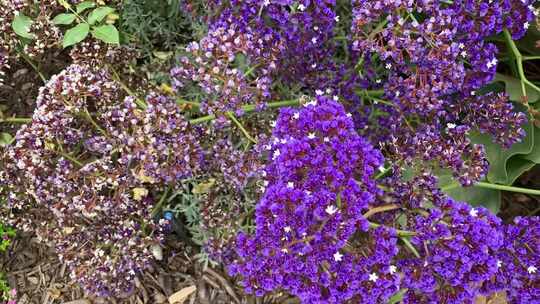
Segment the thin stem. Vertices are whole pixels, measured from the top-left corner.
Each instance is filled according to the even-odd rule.
[[[108,65],[109,69],[113,72],[113,79],[120,84],[124,91],[128,93],[128,95],[133,96],[135,99],[135,103],[143,110],[147,108],[147,106],[144,100],[140,99],[121,79],[115,69],[110,65]]]
[[[82,167],[85,165],[77,159],[67,153],[59,151],[53,151],[56,153],[72,162],[76,164],[77,166]]]
[[[527,85],[540,93],[540,88],[528,80],[525,75],[524,71],[523,62],[524,58],[514,42],[510,33],[506,28],[504,34],[506,43],[512,52],[513,55],[516,60],[516,63],[520,80],[522,96],[527,97],[526,86]]]
[[[274,102],[272,103],[268,103],[266,107],[269,109],[290,106],[298,106],[300,103],[300,101],[296,99],[294,100],[289,100]],[[216,115],[212,114],[210,115],[209,115],[190,120],[191,125],[192,124],[198,124],[210,121],[216,119]],[[245,113],[253,112],[257,109],[257,105],[246,105],[242,107],[242,109]]]
[[[540,195],[540,190],[531,189],[518,187],[501,185],[488,183],[486,182],[479,182],[475,184],[475,186],[483,188],[512,192],[528,194],[533,195]]]
[[[408,239],[404,237],[399,238],[402,240],[405,245],[415,256],[415,257],[420,258],[420,255],[416,249]]]
[[[30,118],[23,118],[11,117],[13,118],[8,118],[0,119],[0,123],[21,123],[23,124],[32,122],[32,119]]]
[[[17,48],[17,51],[22,58],[34,69],[44,83],[48,82],[47,81],[46,77],[43,75],[39,69],[32,61],[24,52],[25,51],[19,51]]]
[[[258,141],[252,137],[242,124],[240,123],[232,112],[227,112],[226,114],[232,122],[233,121],[236,125],[241,131],[247,139],[256,144],[258,143]]]
[[[368,211],[363,215],[366,219],[378,213],[395,210],[400,208],[401,207],[395,204],[389,204],[391,205],[386,205],[380,206],[373,208]]]
[[[408,237],[417,235],[417,233],[413,231],[400,230],[396,229],[395,228],[396,234],[400,237]],[[370,228],[377,228],[383,226],[383,225],[371,222],[369,224]],[[389,228],[391,227],[386,227]]]
[[[540,60],[540,56],[523,56],[523,61],[534,60]]]
[[[392,167],[391,166],[387,168],[385,168],[377,174],[374,178],[375,180],[376,178],[376,180],[381,178],[387,174],[388,172],[392,170]]]
[[[197,102],[189,101],[179,98],[176,101],[178,105],[188,105],[198,109],[200,109],[201,104]]]
[[[163,194],[162,195],[159,201],[155,206],[151,214],[151,216],[152,218],[156,216],[161,209],[164,202],[167,197],[169,192],[171,189],[172,188],[168,187],[167,188]]]

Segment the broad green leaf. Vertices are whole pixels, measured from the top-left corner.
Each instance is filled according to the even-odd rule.
[[[109,14],[115,11],[115,9],[107,6],[103,6],[95,9],[88,15],[88,23],[92,25],[100,22]]]
[[[0,146],[3,147],[10,145],[14,140],[14,139],[11,134],[7,133],[0,133]]]
[[[71,46],[80,42],[84,40],[87,36],[89,32],[89,25],[86,23],[80,23],[66,32],[64,36],[63,45],[64,48]]]
[[[104,25],[97,27],[93,28],[92,33],[92,34],[95,38],[111,44],[119,44],[119,33],[117,29],[112,25]]]
[[[33,20],[29,17],[21,13],[15,17],[12,23],[12,27],[15,33],[20,36],[24,38],[33,39],[34,35],[30,33],[30,28],[33,22]]]
[[[76,19],[76,15],[63,13],[58,15],[54,18],[53,18],[52,22],[57,25],[68,25],[72,23]]]
[[[519,79],[514,77],[501,74],[497,73],[494,81],[501,81],[505,83],[505,92],[509,95],[511,100],[516,101],[520,101],[522,94],[521,87],[521,83]],[[529,103],[534,103],[538,101],[540,97],[540,93],[528,85],[526,85],[526,90],[528,98]]]
[[[501,205],[501,192],[498,190],[487,189],[474,186],[466,187],[461,186],[458,181],[453,178],[450,173],[439,175],[439,187],[448,195],[452,198],[457,201],[465,202],[473,206],[482,206],[488,209],[494,213],[498,213]]]
[[[84,1],[80,3],[76,6],[76,12],[79,13],[80,13],[86,10],[87,9],[95,7],[97,5],[92,1]]]

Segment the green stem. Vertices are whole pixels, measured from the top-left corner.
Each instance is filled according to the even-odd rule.
[[[416,249],[410,242],[407,238],[403,237],[399,238],[402,240],[405,245],[415,256],[415,257],[420,258],[420,255]]]
[[[10,118],[0,119],[0,123],[20,123],[24,124],[32,122],[32,119],[30,118],[19,118],[14,117]]]
[[[39,69],[26,54],[23,53],[25,52],[21,52],[17,50],[17,51],[22,58],[34,69],[44,83],[48,82],[47,81],[46,77],[43,75]]]
[[[417,233],[413,231],[400,230],[396,229],[395,228],[396,234],[400,237],[408,237],[417,235]],[[371,222],[369,224],[370,228],[377,228],[383,226],[383,225]]]
[[[66,153],[59,151],[53,151],[56,153],[72,162],[76,164],[77,166],[82,167],[85,165],[77,159],[73,157],[67,153]]]
[[[534,60],[540,60],[540,56],[523,56],[523,61]]]
[[[504,34],[506,43],[512,52],[513,55],[516,60],[516,63],[520,80],[522,94],[525,98],[527,96],[526,85],[530,86],[530,87],[539,92],[540,92],[540,88],[528,80],[525,75],[524,70],[523,63],[524,57],[519,50],[514,42],[510,33],[506,28]]]
[[[258,143],[256,139],[253,138],[241,123],[240,123],[232,112],[227,112],[226,114],[232,122],[233,121],[236,125],[241,131],[247,139],[256,144]]]
[[[290,100],[280,101],[266,104],[268,109],[284,107],[289,106],[297,106],[300,104],[299,100],[295,99],[296,100]],[[217,116],[213,114],[190,120],[191,125],[192,124],[198,124],[214,120]],[[252,112],[256,110],[257,106],[255,105],[246,105],[242,107],[242,110],[246,113]]]
[[[113,79],[120,84],[120,85],[127,94],[135,98],[135,103],[143,110],[147,108],[147,106],[144,100],[140,99],[121,79],[115,69],[110,65],[108,65],[109,69],[113,72]]]
[[[475,186],[483,188],[513,192],[526,194],[535,195],[540,195],[540,190],[531,189],[518,187],[501,185],[488,183],[486,182],[479,182],[475,184]]]
[[[167,199],[168,194],[171,189],[172,188],[168,187],[167,188],[163,194],[162,195],[159,201],[154,208],[151,214],[152,219],[154,217],[155,217],[162,208],[163,202],[164,204],[166,197]]]
[[[176,101],[178,105],[189,105],[195,108],[199,109],[201,105],[201,104],[197,102],[189,101],[179,98],[178,97],[177,101]]]

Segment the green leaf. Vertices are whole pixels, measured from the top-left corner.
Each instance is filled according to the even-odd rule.
[[[33,39],[34,35],[30,32],[30,28],[33,22],[33,20],[29,17],[25,15],[21,13],[15,17],[12,23],[12,27],[15,33],[20,36],[24,38]]]
[[[95,7],[97,5],[92,1],[84,1],[80,3],[76,6],[76,12],[79,13],[80,13],[86,10],[87,9]]]
[[[401,302],[403,299],[403,297],[408,290],[409,289],[402,289],[397,292],[389,299],[388,304],[395,304]]]
[[[89,32],[89,25],[86,23],[81,23],[68,30],[65,34],[63,42],[63,47],[65,48],[72,45],[76,44],[84,40],[87,36]]]
[[[522,94],[521,87],[521,83],[519,79],[514,77],[501,74],[497,73],[495,77],[495,81],[499,81],[504,82],[505,86],[505,92],[509,95],[511,100],[516,101],[520,101]],[[540,99],[540,94],[538,91],[526,84],[526,90],[529,102],[530,103],[534,103]]]
[[[101,22],[106,16],[115,11],[115,9],[107,6],[103,6],[95,9],[88,15],[88,23],[92,25]]]
[[[115,26],[111,25],[104,25],[97,27],[93,28],[92,33],[92,34],[95,38],[111,44],[119,44],[119,33]]]
[[[498,213],[501,205],[501,192],[498,190],[487,189],[474,186],[466,187],[461,186],[458,181],[457,182],[447,170],[446,172],[438,176],[439,178],[439,187],[448,195],[455,200],[468,203],[473,206],[481,206],[485,207],[494,213]]]
[[[14,139],[11,134],[7,133],[0,133],[0,146],[4,147],[10,145],[12,142],[13,144]]]
[[[68,25],[72,23],[76,19],[76,15],[72,14],[69,14],[64,13],[57,15],[52,21],[54,24],[59,25]]]

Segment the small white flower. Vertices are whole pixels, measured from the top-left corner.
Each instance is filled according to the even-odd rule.
[[[339,99],[340,98],[336,95],[334,95],[333,98],[334,101],[338,101]]]
[[[478,215],[478,210],[474,208],[472,208],[469,213],[472,217],[477,217]]]
[[[287,188],[292,189],[294,188],[294,182],[288,182],[287,184]]]
[[[531,267],[530,265],[527,269],[527,271],[529,274],[533,274],[536,273],[538,269],[537,268],[537,267],[531,265]]]
[[[463,51],[460,53],[462,57],[467,57],[467,52],[465,51]]]
[[[269,181],[265,180],[264,179],[263,184],[265,187],[269,185]]]
[[[307,8],[302,4],[301,3],[298,7],[298,9],[301,11],[303,11]]]
[[[458,45],[459,49],[464,49],[465,47],[466,46],[462,43],[461,43]]]
[[[317,105],[317,101],[316,100],[312,100],[308,102],[304,105],[306,107],[311,106],[315,106]]]
[[[297,112],[296,111],[293,115],[293,119],[297,120],[298,119],[299,119],[300,114]]]
[[[378,170],[381,172],[383,172],[387,169],[382,165],[380,166],[379,166]]]
[[[316,44],[317,42],[317,38],[315,37],[313,37],[311,41],[312,41],[313,44]]]
[[[371,273],[369,276],[369,281],[376,282],[379,278],[377,274],[375,273]]]
[[[392,68],[392,64],[391,63],[387,63],[385,67],[387,69],[391,69]]]
[[[497,260],[497,268],[501,268],[503,263],[502,262],[501,260]]]
[[[340,17],[338,14],[334,19],[336,23],[340,21]]]
[[[334,259],[334,260],[338,262],[342,260],[343,255],[338,251],[339,252],[337,252],[333,255]]]
[[[314,139],[316,137],[315,133],[309,133],[308,136],[309,139]]]
[[[266,6],[270,5],[270,0],[264,0],[263,5],[263,6],[267,7]]]
[[[317,96],[321,96],[325,93],[321,90],[316,90],[315,92]]]
[[[280,250],[282,251],[280,252],[287,253],[288,253],[288,249],[284,248]]]
[[[329,142],[330,141],[329,137],[324,137],[323,140],[325,142]]]
[[[476,95],[476,91],[471,91],[471,95],[474,96]]]
[[[275,150],[273,154],[273,158],[274,160],[278,157],[280,156],[280,151],[279,150]]]
[[[378,84],[379,84],[383,81],[381,79],[377,79],[376,82]]]
[[[400,91],[396,91],[395,96],[398,97],[400,96]]]
[[[351,113],[347,113],[346,116],[350,118],[351,116],[352,118],[352,114]]]
[[[392,274],[396,273],[397,271],[397,267],[394,265],[390,265],[389,268],[389,273]]]
[[[523,29],[528,29],[530,25],[530,23],[529,22],[525,22],[523,26],[525,28]]]
[[[285,228],[284,226],[284,231],[287,233],[291,232],[291,227],[290,226],[286,226]]]
[[[326,207],[325,212],[330,215],[331,215],[335,214],[338,210],[334,205],[330,205]]]
[[[457,125],[453,123],[447,123],[447,125],[448,129],[452,129],[456,128]]]
[[[276,121],[273,121],[270,123],[271,127],[275,127],[276,125]]]

